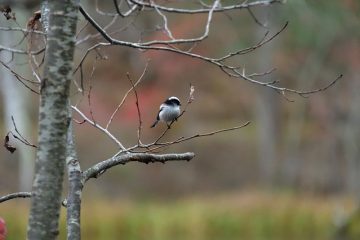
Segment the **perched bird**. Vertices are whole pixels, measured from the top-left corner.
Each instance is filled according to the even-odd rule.
[[[169,127],[171,123],[179,117],[180,113],[180,108],[181,104],[179,99],[177,97],[171,96],[173,97],[169,97],[164,103],[160,105],[160,109],[157,116],[156,120],[151,127],[152,128],[156,126],[159,121],[161,121],[165,122],[168,126]]]

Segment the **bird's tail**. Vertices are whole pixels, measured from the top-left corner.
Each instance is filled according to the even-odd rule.
[[[156,120],[151,126],[151,128],[155,127],[159,121],[160,120]]]

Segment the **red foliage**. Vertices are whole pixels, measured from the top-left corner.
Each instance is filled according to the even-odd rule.
[[[0,217],[0,240],[5,240],[6,238],[7,231],[6,228],[5,220]]]

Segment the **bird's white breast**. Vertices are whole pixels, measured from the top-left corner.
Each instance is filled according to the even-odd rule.
[[[160,120],[166,122],[170,122],[176,119],[180,114],[180,107],[178,106],[170,106],[163,104],[162,104],[160,108],[161,109],[162,109],[159,114],[159,116]]]

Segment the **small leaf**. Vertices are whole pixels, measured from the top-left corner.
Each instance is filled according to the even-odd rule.
[[[16,147],[10,145],[6,145],[8,146],[5,146],[7,150],[11,153],[14,153],[16,151]]]
[[[16,147],[15,147],[10,144],[9,143],[10,138],[9,137],[9,133],[5,136],[4,141],[4,146],[10,153],[14,153],[16,151]]]
[[[12,11],[11,7],[7,5],[3,6],[0,6],[0,12],[2,12],[6,19],[8,20],[12,19],[10,20],[16,20],[15,13],[13,12]]]

